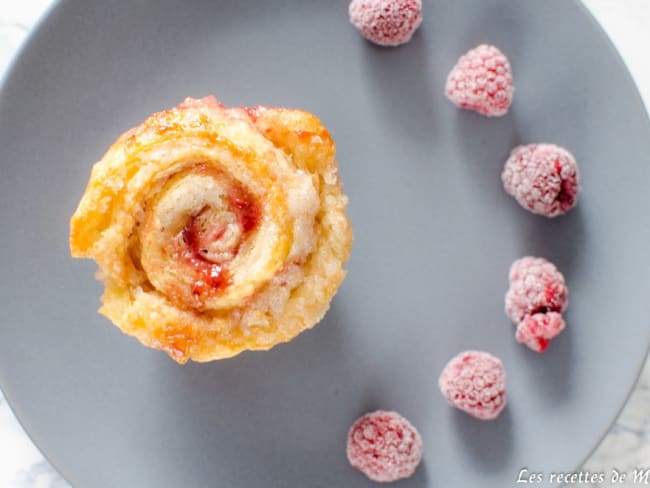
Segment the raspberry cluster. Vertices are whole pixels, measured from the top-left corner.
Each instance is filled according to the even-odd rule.
[[[568,290],[564,277],[554,264],[543,258],[535,257],[524,257],[514,262],[511,266],[509,276],[510,285],[505,298],[505,311],[509,318],[517,324],[516,341],[525,344],[534,351],[543,352],[547,349],[550,340],[559,334],[566,327],[562,315],[568,304]]]

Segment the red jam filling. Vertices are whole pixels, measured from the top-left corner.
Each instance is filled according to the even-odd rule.
[[[228,197],[229,203],[239,222],[244,234],[246,235],[256,228],[260,219],[260,210],[257,204],[250,194],[240,187],[232,190]]]
[[[224,289],[233,281],[227,266],[229,262],[216,262],[206,259],[203,253],[201,244],[207,240],[218,241],[226,231],[225,227],[214,227],[207,230],[210,235],[205,235],[206,231],[200,224],[196,216],[190,218],[186,226],[181,233],[185,249],[182,255],[183,259],[194,268],[197,276],[192,286],[192,294],[199,298]],[[234,213],[242,232],[242,240],[258,226],[260,219],[260,209],[254,198],[243,188],[236,185],[228,196],[230,211]],[[237,255],[241,242],[233,249],[233,257]]]

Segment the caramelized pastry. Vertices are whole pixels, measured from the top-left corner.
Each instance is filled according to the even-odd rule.
[[[348,258],[352,239],[351,225],[345,214],[347,200],[340,183],[332,138],[316,117],[304,111],[279,108],[228,108],[211,98],[188,99],[173,109],[151,115],[145,122],[123,134],[93,168],[88,186],[71,220],[70,245],[72,256],[93,258],[99,265],[98,277],[106,284],[99,312],[145,345],[165,351],[177,362],[214,360],[233,356],[245,350],[264,350],[291,339],[321,320],[345,275],[343,266]]]

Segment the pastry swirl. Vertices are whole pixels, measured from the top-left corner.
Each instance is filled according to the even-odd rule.
[[[244,350],[266,350],[278,343],[288,341],[322,319],[345,274],[343,267],[351,248],[352,232],[345,210],[347,203],[337,172],[334,142],[316,117],[303,111],[278,108],[227,108],[210,96],[200,100],[188,99],[173,109],[154,114],[137,127],[123,134],[93,168],[88,186],[71,221],[70,244],[72,256],[95,258],[105,287],[100,311],[123,331],[149,346],[166,351],[176,362],[205,361],[230,357]]]

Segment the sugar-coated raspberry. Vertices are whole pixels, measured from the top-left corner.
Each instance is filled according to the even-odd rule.
[[[565,327],[565,322],[561,314],[556,312],[546,312],[526,316],[518,325],[515,337],[517,341],[526,345],[531,349],[540,353],[546,350],[551,339],[558,335]]]
[[[506,114],[512,102],[514,91],[513,79],[510,64],[507,58],[499,49],[494,46],[483,44],[469,51],[458,59],[457,63],[448,75],[445,92],[446,96],[456,105],[461,108],[474,110],[486,116],[501,116]]]
[[[549,217],[554,217],[564,214],[576,205],[580,189],[578,167],[575,159],[571,153],[566,149],[553,144],[531,144],[514,148],[505,164],[502,175],[502,179],[505,191],[516,199],[520,205],[533,213]]]
[[[505,311],[509,318],[518,325],[515,337],[518,342],[525,344],[534,351],[543,352],[547,349],[550,340],[559,334],[566,327],[562,314],[568,306],[568,290],[564,277],[554,264],[543,258],[531,257],[524,257],[514,262],[511,266],[509,276],[510,285],[505,298]]]
[[[506,374],[501,361],[490,353],[475,351],[465,351],[451,359],[442,372],[439,379],[439,386],[443,395],[451,405],[480,420],[490,420],[496,418],[506,405]]]
[[[525,257],[515,261],[511,266],[509,274],[510,285],[505,298],[505,307],[506,313],[511,320],[518,324],[528,315],[547,312],[554,312],[563,313],[568,305],[568,290],[564,277],[554,264],[543,258],[535,257]]]
[[[417,430],[406,419],[396,412],[378,410],[367,414],[356,420],[349,431],[347,443],[347,456],[351,465],[363,473],[370,479],[377,482],[390,482],[409,477],[414,473],[422,458],[422,440]]]
[[[374,43],[384,46],[397,46],[408,42],[415,31],[422,23],[422,5],[421,0],[352,0],[349,6],[350,21],[360,32],[362,36]]]

